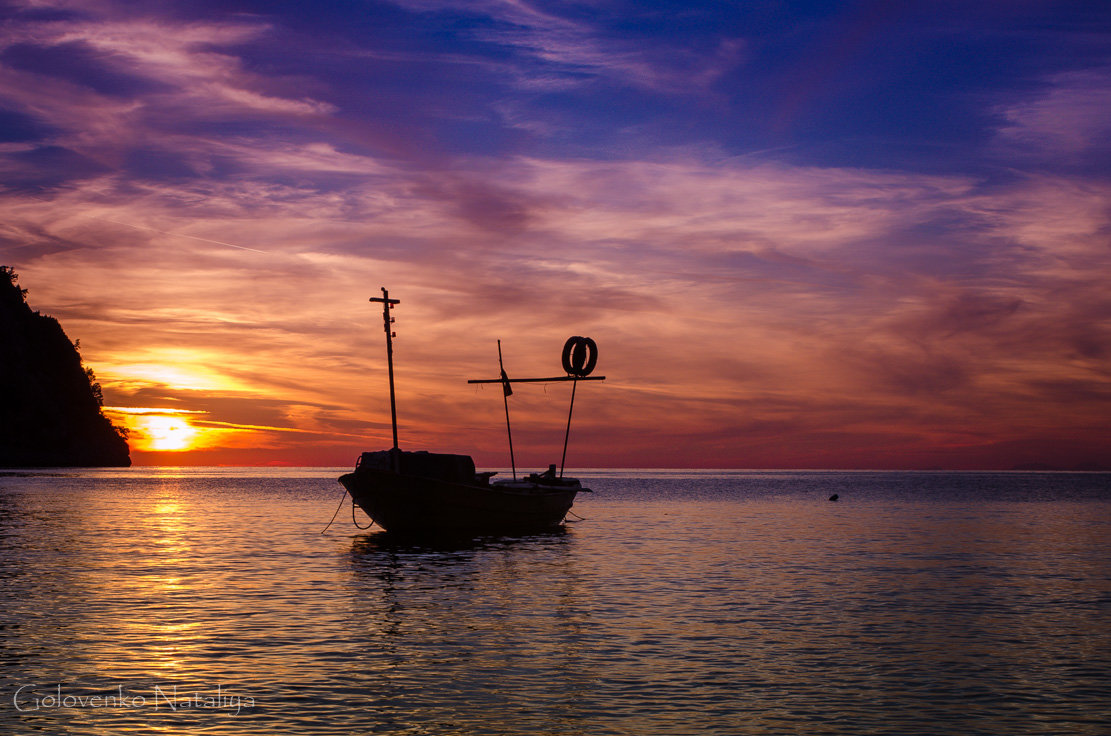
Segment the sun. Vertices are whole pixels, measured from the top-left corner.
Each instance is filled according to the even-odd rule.
[[[198,431],[187,422],[178,417],[166,416],[149,416],[144,418],[142,430],[146,436],[149,449],[157,451],[180,451],[190,449],[197,435]]]
[[[205,411],[171,408],[105,406],[104,413],[111,421],[128,431],[129,443],[132,449],[142,452],[179,452],[193,450],[207,445],[212,430],[195,426],[188,419],[205,415]]]

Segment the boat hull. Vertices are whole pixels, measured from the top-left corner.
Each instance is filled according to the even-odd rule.
[[[559,526],[572,506],[580,486],[549,486],[525,483],[504,485],[455,482],[402,474],[382,469],[361,467],[339,478],[354,500],[375,523],[391,533],[404,534],[446,533],[451,534],[506,534],[542,531]]]

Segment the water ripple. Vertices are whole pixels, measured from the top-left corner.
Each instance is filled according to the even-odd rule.
[[[434,545],[340,530],[318,534],[335,503],[335,474],[316,471],[134,470],[0,475],[0,729],[16,733],[435,734],[953,733],[1104,733],[1111,716],[1111,634],[1105,620],[1111,596],[1111,500],[1106,476],[1061,477],[1041,474],[599,473],[593,484],[600,492],[576,506],[590,520],[551,534]]]

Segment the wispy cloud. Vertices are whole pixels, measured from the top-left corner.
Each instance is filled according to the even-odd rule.
[[[1058,73],[1049,77],[1040,93],[1002,106],[998,111],[1005,121],[999,132],[999,139],[1009,155],[1021,158],[1037,157],[1041,159],[1064,157],[1076,163],[1095,154],[1105,165],[1111,152],[1111,122],[1107,114],[1111,107],[1111,67]]]
[[[557,91],[600,82],[671,95],[687,96],[708,93],[713,83],[743,61],[745,44],[742,39],[722,36],[710,49],[696,49],[675,44],[661,50],[659,38],[651,45],[645,39],[625,38],[596,19],[592,21],[579,9],[569,8],[563,13],[541,8],[540,4],[509,0],[485,0],[481,2],[465,2],[458,0],[394,0],[401,7],[424,13],[449,11],[489,21],[474,26],[470,33],[471,37],[487,44],[510,49],[521,56],[520,62],[506,64],[503,68],[511,74],[516,85],[523,89],[538,92]],[[616,15],[610,20],[619,25],[620,19]]]

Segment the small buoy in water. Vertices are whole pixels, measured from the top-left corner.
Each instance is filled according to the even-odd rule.
[[[839,499],[839,495],[835,493],[831,496],[830,496],[828,500],[834,502],[838,501]]]

